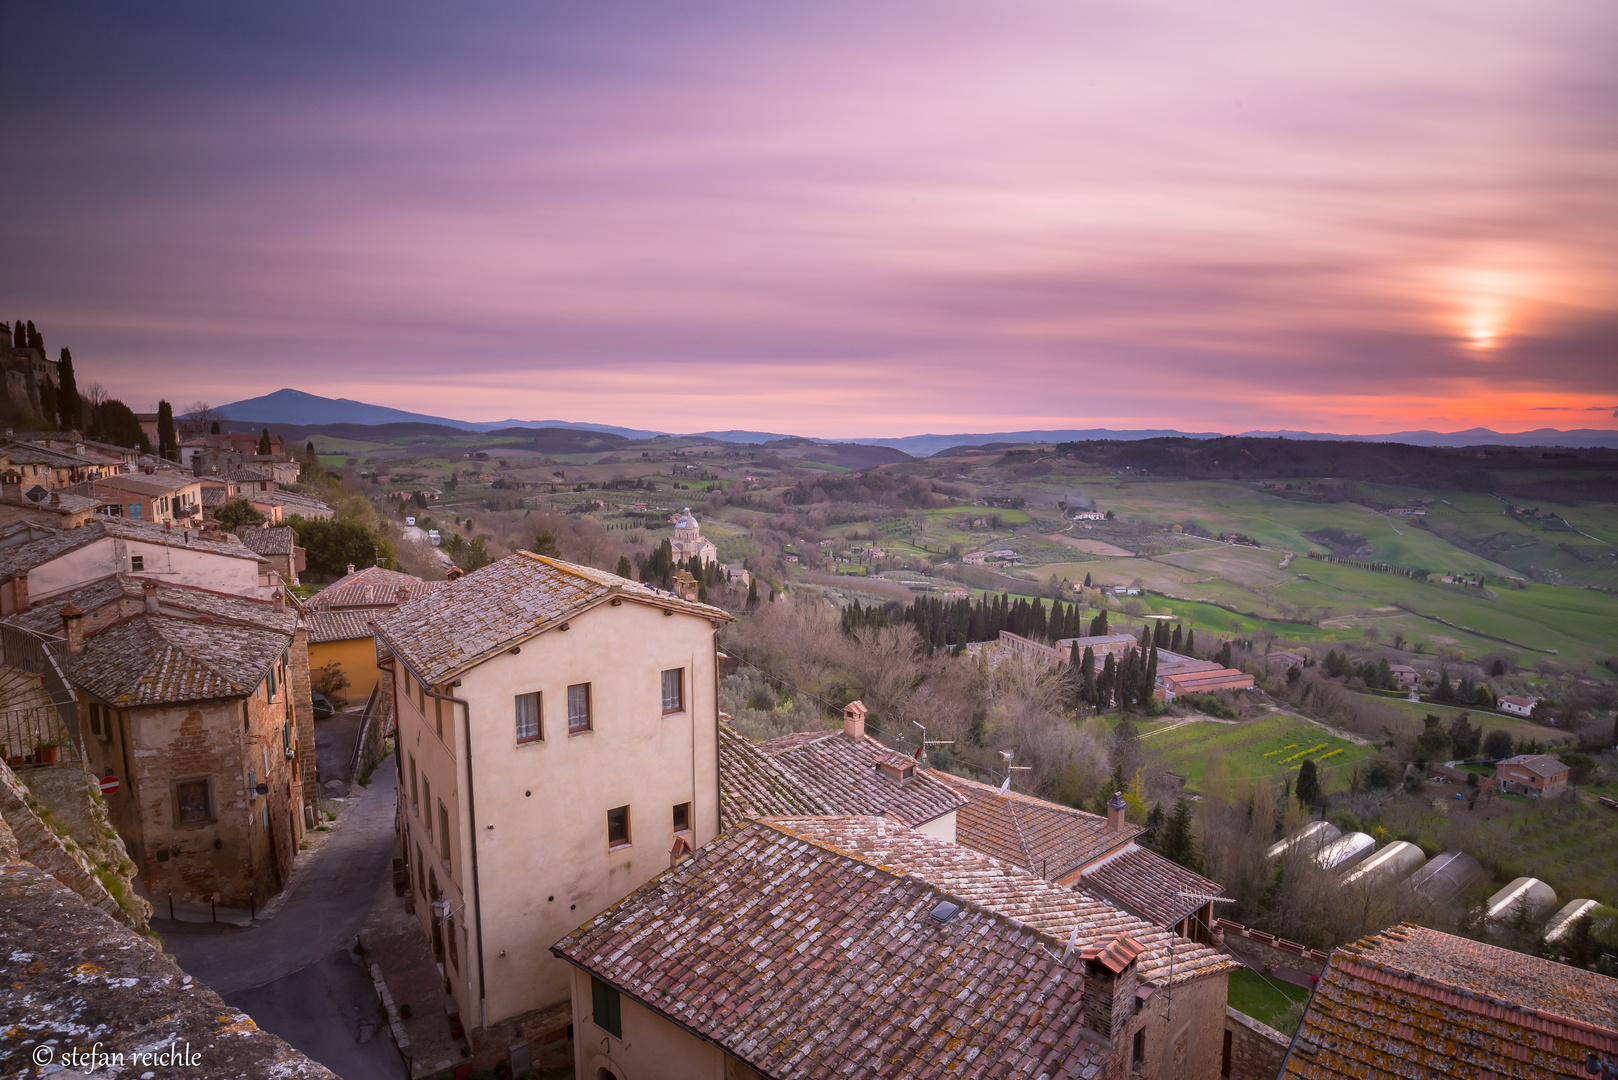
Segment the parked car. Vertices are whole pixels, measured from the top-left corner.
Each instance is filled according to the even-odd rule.
[[[437,546],[440,544],[441,540],[440,534],[438,530],[434,529],[428,531],[428,539],[432,545]]]
[[[405,519],[405,524],[409,527],[415,527],[416,523],[416,518],[413,516],[407,516]]]
[[[318,719],[330,718],[336,710],[330,701],[321,694],[315,693],[312,698],[314,716]]]

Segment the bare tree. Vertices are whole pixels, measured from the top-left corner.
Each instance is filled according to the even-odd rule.
[[[96,381],[91,381],[82,385],[80,389],[80,396],[86,406],[92,409],[108,400],[110,396],[103,384]]]
[[[183,437],[193,437],[210,432],[213,423],[223,419],[217,411],[205,400],[196,400],[185,406],[182,413],[177,419]]]

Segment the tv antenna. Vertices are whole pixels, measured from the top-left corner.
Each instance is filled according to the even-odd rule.
[[[1172,986],[1175,938],[1179,935],[1170,926],[1169,953],[1169,969],[1167,985],[1167,995],[1165,1009],[1165,1023],[1172,1020]],[[1177,890],[1174,895],[1179,899],[1193,899],[1206,903],[1231,903],[1235,900],[1217,895]]]
[[[926,726],[916,721],[910,722],[921,731],[921,739],[914,756],[915,760],[920,761],[924,758],[925,747],[932,745],[954,745],[955,740],[926,740]]]
[[[1033,767],[1015,766],[1011,764],[1014,758],[1015,751],[1009,751],[1001,750],[1000,754],[1006,763],[1007,774],[1000,788],[1001,793],[1006,793],[1010,792],[1011,773],[1015,771],[1031,771]]]

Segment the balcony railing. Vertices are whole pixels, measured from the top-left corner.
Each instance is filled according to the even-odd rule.
[[[80,761],[80,753],[53,706],[46,705],[0,712],[0,755],[12,768]]]

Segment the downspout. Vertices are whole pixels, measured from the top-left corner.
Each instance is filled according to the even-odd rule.
[[[719,727],[720,720],[719,693],[720,684],[718,656],[720,631],[716,627],[713,637],[713,673],[715,724],[715,751],[716,837],[723,832],[723,812],[720,738]]]
[[[472,900],[476,925],[476,948],[479,982],[479,1028],[486,1028],[486,988],[478,860],[478,836],[476,828],[475,794],[470,729],[470,702],[429,690],[422,684],[427,697],[448,701],[464,708],[464,736],[467,788],[471,870]]]

